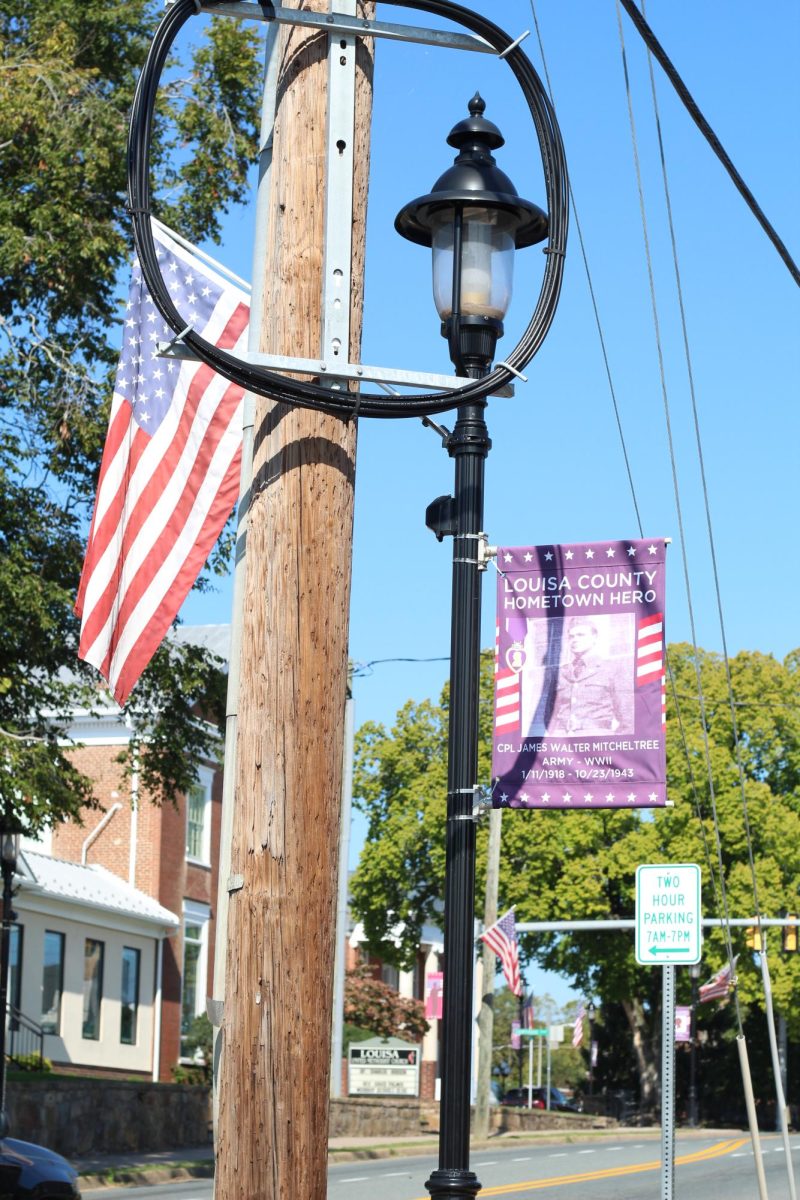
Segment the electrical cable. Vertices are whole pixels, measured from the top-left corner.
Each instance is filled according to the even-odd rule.
[[[708,723],[700,668],[693,600],[689,572],[683,514],[678,478],[660,324],[656,299],[654,273],[649,238],[642,178],[620,6],[621,0],[617,0],[616,9],[638,193],[658,361],[679,534],[699,705],[699,711],[708,781],[710,806],[712,811],[718,862],[719,881],[724,917],[723,931],[731,979],[735,979],[735,962],[731,935],[730,918],[716,800],[716,792],[711,756]],[[744,1035],[738,990],[734,987],[734,1002],[740,1037]]]
[[[620,412],[598,305],[573,189],[570,182],[569,189],[569,199],[577,233],[597,330],[624,460],[638,529],[640,537],[644,536],[638,500]],[[666,648],[665,657],[681,742],[686,762],[690,787],[695,810],[699,823],[707,866],[714,893],[717,914],[723,915],[721,899],[702,815],[702,809],[673,672],[670,652]],[[531,10],[544,72],[550,98],[554,102],[553,90],[534,0],[531,0]]]
[[[760,207],[719,140],[644,17],[632,0],[620,0],[626,12],[651,53],[656,58],[689,114],[724,167],[732,181],[776,249],[796,283],[800,286],[800,270],[780,237]]]
[[[567,171],[563,145],[555,113],[533,65],[509,34],[488,20],[448,0],[381,0],[391,5],[423,11],[459,24],[491,45],[511,68],[525,97],[537,135],[542,159],[549,221],[548,244],[544,249],[546,263],[539,297],[530,322],[513,352],[506,356],[507,365],[496,365],[488,374],[452,391],[412,396],[339,392],[248,363],[208,342],[186,326],[161,277],[150,223],[151,197],[149,165],[156,96],[165,61],[180,29],[197,11],[194,0],[175,0],[158,26],[136,88],[131,115],[128,145],[128,194],[135,241],[144,278],[158,311],[187,347],[222,376],[252,392],[286,403],[350,418],[357,409],[360,415],[379,418],[418,417],[446,411],[464,404],[479,403],[513,381],[538,351],[554,319],[563,277],[569,214]]]
[[[641,537],[643,528],[636,493],[630,459],[622,425],[615,384],[612,375],[606,340],[602,324],[582,228],[577,209],[572,183],[568,180],[568,192],[571,211],[576,230],[602,355],[631,495],[637,525]],[[556,104],[534,0],[530,0],[533,20],[546,83],[551,103]]]

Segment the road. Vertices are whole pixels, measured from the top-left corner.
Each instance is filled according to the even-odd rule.
[[[660,1140],[643,1136],[641,1140],[604,1140],[593,1145],[560,1143],[543,1146],[513,1146],[475,1152],[471,1165],[483,1185],[478,1197],[529,1200],[545,1191],[566,1197],[563,1187],[568,1187],[569,1200],[650,1200],[660,1193]],[[742,1134],[677,1137],[676,1151],[675,1200],[694,1200],[698,1196],[725,1196],[725,1200],[751,1200],[757,1193],[749,1136]],[[436,1164],[431,1157],[410,1157],[332,1164],[329,1173],[328,1200],[372,1200],[378,1194],[382,1200],[430,1200],[424,1184]],[[146,1200],[211,1200],[211,1180],[128,1189],[105,1188],[82,1193],[87,1200],[112,1200],[123,1197]],[[770,1200],[788,1200],[789,1188],[782,1146],[777,1136],[763,1136],[762,1149]],[[791,1142],[795,1165],[800,1162],[800,1138],[794,1137]]]

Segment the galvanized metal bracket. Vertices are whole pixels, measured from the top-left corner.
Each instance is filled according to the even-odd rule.
[[[458,789],[448,795],[463,794],[472,795],[474,799],[472,812],[468,814],[461,814],[450,817],[449,821],[469,821],[477,824],[490,813],[493,807],[491,789],[482,785],[476,785],[472,788]]]
[[[340,11],[327,14],[275,6],[225,0],[210,0],[206,3],[200,3],[200,11],[239,18],[298,25],[310,28],[360,36],[371,36],[393,41],[402,41],[489,54],[498,57],[497,51],[489,43],[474,35],[354,17],[355,8],[350,8],[349,0],[340,0]]]

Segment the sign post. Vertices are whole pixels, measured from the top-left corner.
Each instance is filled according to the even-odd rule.
[[[532,1109],[533,1067],[533,1039],[539,1039],[539,1061],[537,1086],[541,1085],[541,1049],[542,1043],[541,1039],[547,1037],[549,1031],[545,1028],[527,1028],[518,1030],[520,1038],[524,1037],[528,1039],[529,1050],[528,1069],[528,1084],[527,1107]]]
[[[675,964],[691,965],[700,961],[702,917],[700,904],[701,888],[701,869],[695,864],[657,864],[638,866],[636,874],[635,954],[637,962],[644,965],[661,965],[663,978],[662,1011],[662,1070],[661,1077],[662,1175],[661,1200],[674,1200],[674,1113],[675,1091],[674,1068],[675,1028]]]

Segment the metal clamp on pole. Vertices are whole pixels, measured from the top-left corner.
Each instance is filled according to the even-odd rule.
[[[479,540],[478,553],[478,570],[485,571],[491,561],[497,558],[498,550],[498,546],[489,545],[488,536],[485,532],[481,532],[478,536]]]
[[[460,814],[449,817],[449,821],[468,821],[476,823],[488,815],[492,808],[491,790],[482,785],[476,785],[472,788],[457,789],[447,795],[456,795],[465,794],[474,796],[474,800],[472,812],[468,814]]]

